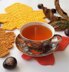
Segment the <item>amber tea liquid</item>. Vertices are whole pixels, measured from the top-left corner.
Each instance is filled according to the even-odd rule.
[[[31,25],[33,26],[29,26],[24,29],[23,28],[22,34],[24,37],[32,40],[44,40],[49,39],[52,35],[52,33],[50,29],[44,26],[40,25]]]

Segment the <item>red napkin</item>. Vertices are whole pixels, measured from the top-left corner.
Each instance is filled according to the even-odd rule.
[[[69,37],[62,37],[62,41],[60,42],[58,46],[57,51],[64,51],[68,45],[69,43]]]
[[[43,65],[53,65],[55,63],[55,59],[53,54],[47,55],[48,56],[39,57],[32,57],[24,54],[23,53],[22,58],[26,60],[31,60],[33,58],[40,64]],[[58,47],[56,51],[64,51],[67,46],[68,46],[69,42],[69,37],[62,37],[62,41],[60,42]]]

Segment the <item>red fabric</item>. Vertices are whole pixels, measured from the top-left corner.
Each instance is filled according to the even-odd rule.
[[[57,51],[61,51],[65,50],[69,43],[69,37],[62,37],[62,41],[60,42],[58,46]]]
[[[38,57],[32,57],[24,54],[23,53],[22,58],[26,60],[31,60],[33,58],[40,64],[43,65],[53,65],[55,63],[55,59],[53,54],[47,55],[49,56]],[[61,51],[65,50],[65,49],[69,43],[69,37],[62,37],[62,41],[60,42],[58,47],[56,51]]]
[[[32,57],[24,54],[23,53],[22,58],[26,60],[31,60],[32,58]]]
[[[49,54],[51,55],[40,57],[36,57],[33,59],[37,60],[38,63],[42,65],[53,65],[55,61],[54,55],[53,54]]]

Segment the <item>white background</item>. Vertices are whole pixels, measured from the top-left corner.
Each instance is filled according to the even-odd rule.
[[[6,56],[5,58],[0,58],[0,72],[69,72],[69,46],[66,46],[68,47],[64,50],[66,51],[60,52],[58,52],[54,53],[55,59],[55,64],[53,66],[47,65],[49,66],[43,66],[39,64],[39,63],[34,60],[28,61],[23,60],[21,57],[22,54],[16,47],[14,43],[14,48],[10,50],[10,55],[6,57],[12,56],[16,58],[18,62],[17,67],[13,70],[8,70],[4,69],[2,65],[4,60],[5,60]],[[34,9],[36,10],[37,8],[38,10],[37,5],[40,3],[42,3],[46,6],[50,8],[53,8],[54,6],[54,0],[0,0],[0,13],[4,13],[5,12],[4,9],[5,8],[10,5],[16,2],[18,2],[29,5],[30,6]],[[63,9],[69,14],[69,0],[60,0],[60,3]],[[65,36],[64,32],[55,32],[63,36]],[[17,36],[19,34],[19,30],[15,30],[14,32],[15,32]]]

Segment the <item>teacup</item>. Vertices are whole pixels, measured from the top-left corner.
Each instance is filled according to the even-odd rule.
[[[62,38],[60,35],[56,34],[55,35],[55,31],[54,28],[50,25],[46,23],[40,22],[32,22],[28,23],[21,27],[20,31],[20,35],[17,37],[19,37],[18,41],[16,37],[16,44],[19,50],[23,52],[24,54],[35,57],[45,56],[55,51],[59,43],[62,39]],[[45,30],[43,31],[43,28],[42,27],[47,28],[51,31],[51,35],[49,37],[50,32],[49,34],[47,33],[45,34],[45,32],[47,31]],[[37,34],[36,33],[35,31],[39,30],[38,31],[39,31],[40,28],[42,28],[42,30],[40,30],[40,33],[39,34],[38,33],[37,31]],[[36,28],[33,32],[34,26],[38,27],[37,28],[37,30]],[[42,35],[46,34],[44,35],[48,35],[45,39],[45,36],[43,36]],[[41,38],[37,37],[37,35],[41,36],[40,37]],[[44,33],[42,34],[40,34],[41,33]],[[36,37],[34,36],[36,35]]]

